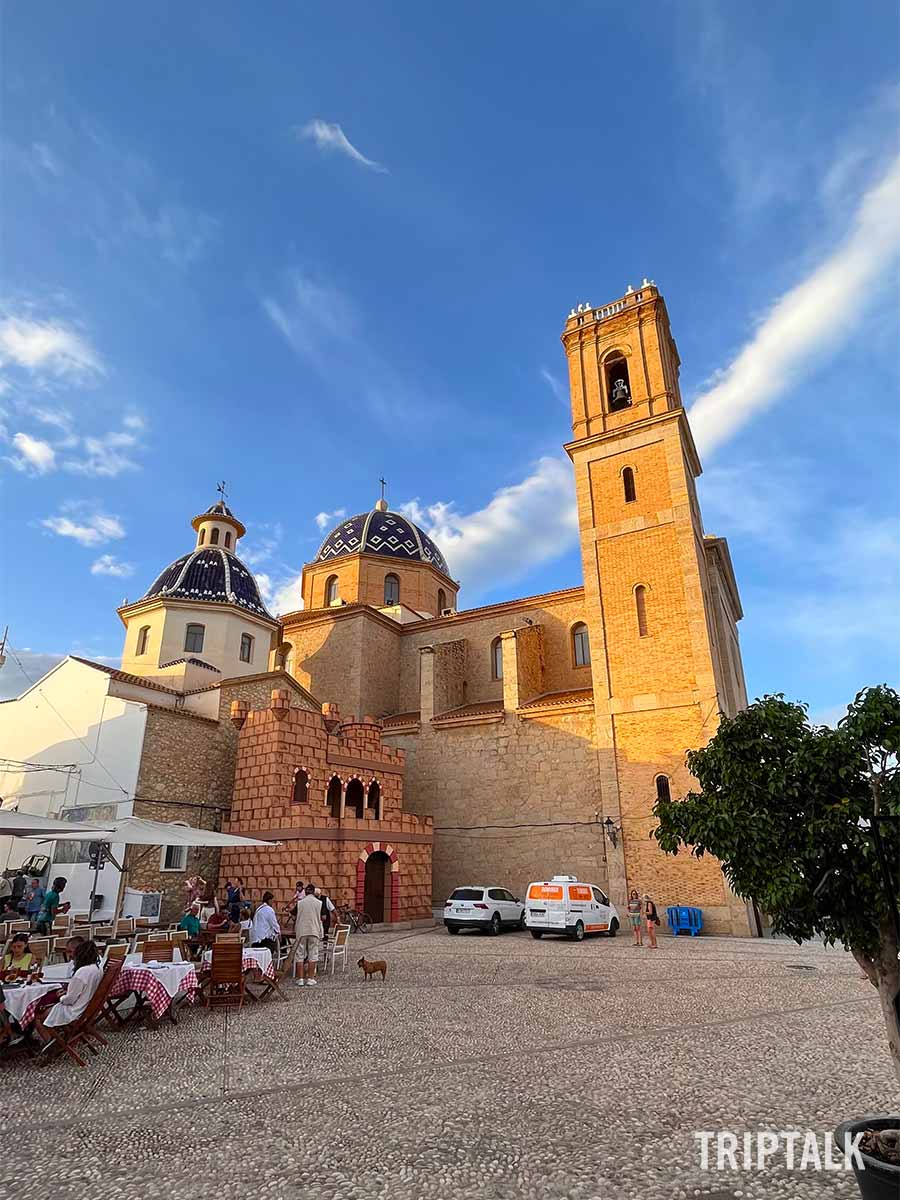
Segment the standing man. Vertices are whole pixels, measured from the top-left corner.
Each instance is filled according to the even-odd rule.
[[[19,913],[23,913],[24,899],[24,894],[27,882],[26,876],[20,868],[15,874],[12,884],[12,889],[11,896],[13,905]]]
[[[58,877],[53,880],[51,889],[45,892],[41,908],[38,914],[36,929],[39,934],[49,936],[52,932],[53,922],[61,908],[60,901],[60,893],[65,889],[67,881],[65,877]],[[67,903],[61,910],[65,911],[70,908]]]
[[[39,879],[32,879],[30,887],[26,890],[25,897],[25,914],[34,929],[38,918],[38,915],[42,907],[45,894],[45,889],[42,887]]]
[[[317,896],[314,884],[308,882],[303,898],[298,901],[296,910],[295,939],[296,953],[301,956],[303,974],[299,986],[313,986],[317,985],[316,972],[320,945],[323,934],[322,913],[322,900]]]

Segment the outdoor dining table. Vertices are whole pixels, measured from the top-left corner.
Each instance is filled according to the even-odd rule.
[[[8,983],[4,985],[6,1011],[10,1018],[16,1021],[23,1031],[32,1024],[40,1000],[50,992],[64,987],[72,973],[72,964],[62,964],[44,967],[42,980],[37,983],[31,983],[19,986]]]
[[[189,1003],[193,1003],[200,988],[194,965],[188,962],[154,963],[140,961],[140,956],[133,955],[126,957],[125,963],[109,994],[109,1000],[122,998],[133,992],[138,996],[138,1002],[133,1018],[148,1006],[153,1018],[158,1022],[167,1014],[174,1023],[172,1005],[177,996],[184,993]]]
[[[264,947],[244,947],[242,953],[242,972],[250,971],[260,974],[265,978],[271,980],[275,978],[274,966],[271,951]],[[202,966],[204,970],[211,969],[213,951],[209,949],[202,956]]]

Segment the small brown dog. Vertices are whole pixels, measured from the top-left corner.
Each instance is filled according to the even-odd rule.
[[[382,982],[385,981],[387,966],[386,962],[382,960],[374,961],[369,961],[363,956],[358,962],[358,967],[362,968],[366,983],[370,976],[380,973],[382,978]]]

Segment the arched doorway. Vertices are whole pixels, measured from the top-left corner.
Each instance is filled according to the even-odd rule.
[[[391,880],[390,882],[391,860],[384,851],[376,851],[370,854],[365,864],[363,911],[369,915],[375,923],[390,921]]]
[[[354,776],[347,784],[345,795],[345,815],[351,815],[359,819],[363,819],[365,807],[365,794],[362,782]]]

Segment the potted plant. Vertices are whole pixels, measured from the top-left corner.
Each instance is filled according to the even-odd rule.
[[[659,799],[653,809],[659,823],[653,834],[665,852],[675,854],[684,847],[699,858],[707,852],[718,858],[735,893],[758,904],[768,915],[774,932],[800,941],[819,935],[827,945],[838,943],[850,952],[878,993],[893,1066],[900,1081],[900,922],[897,875],[900,853],[900,694],[885,685],[862,690],[836,728],[810,726],[805,706],[788,702],[781,695],[763,697],[733,718],[722,717],[717,732],[705,747],[688,753],[686,762],[700,788],[681,799]],[[859,1145],[865,1169],[856,1173],[865,1200],[900,1196],[900,1165],[891,1162],[892,1131],[900,1130],[900,1115],[879,1114],[842,1123],[837,1132],[842,1150],[847,1136],[870,1129],[877,1135]]]

